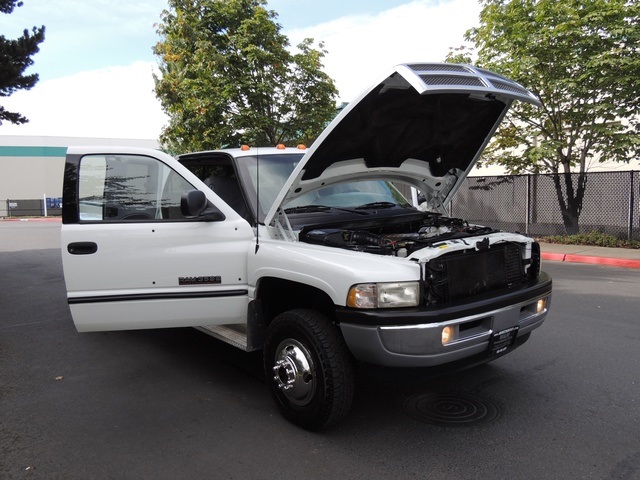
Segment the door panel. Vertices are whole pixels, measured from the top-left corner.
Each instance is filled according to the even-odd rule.
[[[245,322],[248,299],[248,288],[246,274],[246,256],[254,237],[249,223],[235,215],[225,204],[219,207],[226,213],[224,221],[208,222],[184,218],[180,210],[180,198],[183,192],[195,189],[194,185],[185,179],[179,165],[173,165],[147,155],[108,154],[94,154],[74,157],[76,175],[65,179],[65,193],[70,189],[66,182],[76,182],[77,218],[65,218],[62,230],[62,255],[69,304],[77,331],[90,331],[193,326]],[[221,202],[213,195],[208,201]]]
[[[232,297],[226,297],[217,300],[209,298],[190,298],[182,300],[171,299],[143,300],[132,300],[124,302],[69,304],[78,332],[121,330],[199,326],[238,323],[237,312],[244,312],[243,322],[246,317],[247,306],[246,295]]]

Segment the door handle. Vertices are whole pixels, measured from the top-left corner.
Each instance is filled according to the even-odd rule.
[[[75,242],[68,244],[67,249],[70,254],[75,255],[86,255],[96,253],[98,248],[97,244],[93,242]]]

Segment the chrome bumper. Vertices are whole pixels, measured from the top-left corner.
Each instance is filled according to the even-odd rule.
[[[497,333],[516,328],[511,346],[494,353],[494,356],[506,353],[522,343],[529,333],[540,326],[546,318],[551,300],[550,288],[548,292],[520,302],[445,321],[405,325],[370,325],[344,322],[340,324],[344,338],[354,356],[361,361],[384,366],[405,367],[432,367],[460,361],[470,357],[486,355],[487,360],[491,359],[492,336]],[[443,345],[443,330],[447,326],[454,335],[452,340]],[[539,310],[538,300],[544,300],[544,307]]]

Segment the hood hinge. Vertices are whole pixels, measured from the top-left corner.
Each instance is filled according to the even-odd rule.
[[[288,217],[284,211],[280,208],[277,212],[273,222],[273,225],[276,232],[276,236],[283,239],[294,242],[298,240],[289,221]]]

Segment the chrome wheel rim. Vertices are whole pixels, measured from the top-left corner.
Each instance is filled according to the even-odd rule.
[[[275,361],[272,369],[274,374],[273,378],[277,387],[288,400],[293,404],[302,406],[308,404],[313,398],[316,390],[315,367],[310,353],[306,347],[296,340],[288,338],[282,341],[278,346],[275,353]]]

